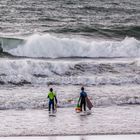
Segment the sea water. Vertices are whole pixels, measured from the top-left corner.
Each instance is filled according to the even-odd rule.
[[[17,1],[9,0],[0,0],[0,46],[3,50],[0,54],[0,121],[1,125],[0,130],[0,136],[26,136],[53,135],[110,134],[140,134],[139,106],[140,100],[140,40],[140,4],[139,0],[132,1],[126,0],[103,1],[99,0],[73,0],[75,1],[65,0],[54,1],[47,0],[33,1],[21,0]],[[90,115],[85,116],[81,116],[74,111],[79,97],[81,86],[84,86],[89,98],[93,104],[93,108]],[[48,110],[48,103],[47,94],[50,88],[53,88],[57,95],[58,101],[58,105],[56,117],[49,117]]]

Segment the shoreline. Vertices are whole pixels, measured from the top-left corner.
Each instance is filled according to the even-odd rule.
[[[140,132],[136,133],[130,132],[131,133],[127,132],[129,133],[125,133],[121,132],[123,133],[93,133],[87,134],[89,133],[85,134],[57,134],[51,135],[53,134],[47,135],[42,134],[44,135],[40,134],[42,135],[35,134],[31,135],[0,135],[0,139],[2,137],[6,137],[4,138],[9,137],[75,137],[73,136],[78,137],[83,136],[83,137],[87,136],[85,137],[94,136],[127,136],[127,135],[131,136],[135,135],[133,136],[138,135],[140,135]]]
[[[82,136],[84,135],[75,136],[77,135],[69,136],[32,136],[16,137],[0,137],[0,140],[25,140],[23,139],[28,140],[73,140],[71,139],[78,140],[94,140],[92,139],[101,140],[123,140],[121,139],[125,140],[124,139],[130,140],[134,139],[132,140],[138,140],[140,139],[140,135],[133,135],[129,134],[131,135],[88,135]]]

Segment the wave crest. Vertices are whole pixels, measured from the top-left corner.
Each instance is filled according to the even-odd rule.
[[[108,57],[140,57],[140,42],[134,38],[125,38],[124,40],[120,41],[98,41],[100,40],[86,41],[81,39],[69,38],[59,38],[48,34],[44,35],[40,35],[36,34],[34,35],[29,37],[25,43],[25,44],[20,45],[16,48],[14,48],[7,51],[12,54],[12,55],[30,57],[36,57],[53,58],[72,57],[87,57],[91,58]]]

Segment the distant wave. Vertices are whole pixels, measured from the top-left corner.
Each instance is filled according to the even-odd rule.
[[[76,27],[75,26],[73,27],[74,26],[68,27],[62,27],[59,29],[54,29],[56,30],[51,29],[52,32],[57,33],[75,33],[81,35],[101,38],[123,38],[127,36],[130,37],[134,37],[139,39],[140,37],[140,26],[116,26],[118,25],[111,27],[105,27],[102,25],[87,26],[89,25],[81,26],[83,25]]]
[[[125,38],[124,40],[120,41],[107,41],[95,40],[89,41],[81,39],[75,38],[59,38],[48,34],[44,35],[40,35],[36,34],[34,35],[29,37],[24,44],[19,45],[15,48],[6,51],[13,55],[18,56],[29,57],[33,57],[37,58],[39,57],[50,58],[75,57],[87,57],[91,58],[106,57],[112,57],[110,58],[117,57],[140,57],[140,41],[139,41],[134,38]]]

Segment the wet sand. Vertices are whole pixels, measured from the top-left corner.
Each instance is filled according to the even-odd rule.
[[[135,140],[139,140],[140,139],[140,135],[99,135],[95,136],[95,135],[93,136],[65,136],[49,137],[1,137],[0,140],[133,140],[131,139]]]

